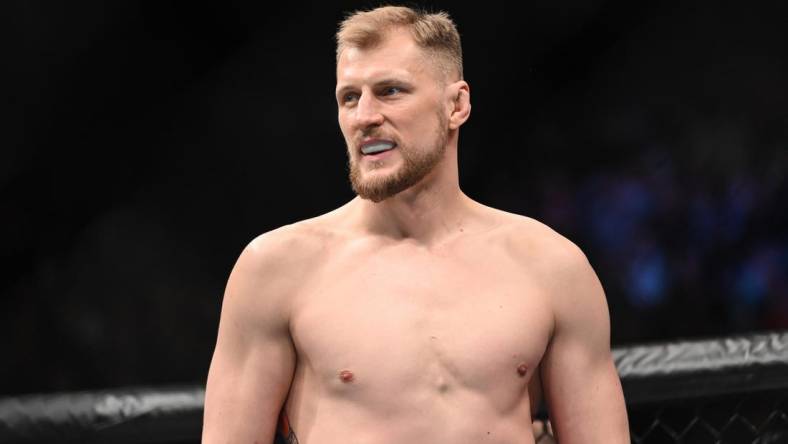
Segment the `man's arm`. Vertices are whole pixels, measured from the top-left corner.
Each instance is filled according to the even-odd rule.
[[[541,363],[541,368],[544,392],[553,429],[560,444],[588,443],[630,443],[628,423],[622,389],[610,350],[610,328],[608,308],[603,290],[597,277],[584,255],[574,244],[570,244],[559,253],[557,272],[551,278],[553,294],[554,328],[552,337]]]
[[[211,363],[207,381],[202,439],[203,444],[231,443],[268,444],[273,442],[278,416],[292,381],[296,357],[288,329],[288,301],[292,287],[282,256],[282,242],[271,232],[252,241],[239,257],[228,280],[223,301],[216,346]]]

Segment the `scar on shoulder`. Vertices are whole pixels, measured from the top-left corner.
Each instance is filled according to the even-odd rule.
[[[347,383],[352,382],[354,378],[354,374],[351,371],[347,370],[343,370],[339,373],[339,377],[341,381]]]
[[[518,375],[522,377],[526,375],[528,370],[528,366],[524,363],[522,363],[517,367],[517,371]]]

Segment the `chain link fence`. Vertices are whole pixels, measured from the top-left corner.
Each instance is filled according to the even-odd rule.
[[[749,393],[744,395],[704,398],[638,406],[628,408],[631,442],[637,444],[788,444],[788,390],[779,390]],[[536,420],[534,424],[534,436],[537,444],[552,444],[557,442],[553,436],[549,421]]]
[[[626,397],[631,441],[635,444],[788,444],[788,332],[772,332],[761,334],[694,341],[682,341],[615,349],[614,356]],[[541,418],[533,424],[536,444],[550,444],[556,442],[544,407],[537,416]]]
[[[646,405],[631,409],[630,418],[631,443],[638,444],[687,443],[709,444],[728,443],[776,444],[781,443],[788,443],[788,411],[786,402],[788,391],[783,390],[746,393],[748,394],[694,400],[693,402],[680,401],[657,405]]]

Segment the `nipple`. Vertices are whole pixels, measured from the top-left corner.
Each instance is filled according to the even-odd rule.
[[[517,372],[521,377],[526,375],[527,371],[528,371],[528,367],[525,363],[521,363],[517,368]]]
[[[339,377],[342,382],[348,383],[352,381],[354,377],[353,373],[348,370],[343,370],[339,373]]]

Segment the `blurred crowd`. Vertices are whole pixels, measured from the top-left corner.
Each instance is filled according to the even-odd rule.
[[[629,341],[656,339],[661,329],[668,329],[676,336],[716,335],[757,329],[788,328],[788,251],[786,211],[782,204],[788,191],[781,168],[766,168],[758,174],[741,169],[734,177],[718,179],[681,173],[670,155],[649,153],[633,165],[594,173],[573,182],[561,173],[547,174],[542,179],[540,204],[535,212],[544,222],[581,244],[598,273],[609,297],[620,313],[613,312],[614,324],[622,327],[620,335]],[[649,328],[642,324],[645,318],[654,324]]]

